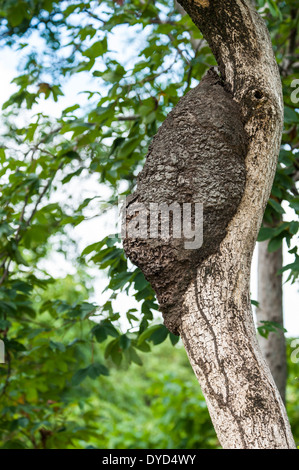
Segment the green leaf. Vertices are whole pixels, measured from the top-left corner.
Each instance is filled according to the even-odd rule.
[[[298,197],[291,198],[293,199],[289,201],[289,203],[290,207],[294,209],[297,212],[299,212],[299,197]]]
[[[173,334],[174,333],[169,332],[169,336],[171,343],[173,346],[177,344],[179,342],[180,338],[180,337]]]
[[[268,202],[269,205],[279,214],[284,214],[285,212],[281,205],[276,201],[274,199],[270,198]]]
[[[97,342],[101,343],[107,339],[108,335],[106,331],[105,327],[99,324],[92,328],[91,332],[96,338]]]
[[[152,341],[154,345],[156,345],[162,343],[167,337],[169,333],[169,331],[164,325],[160,325],[160,327],[153,332],[149,338],[149,341]]]
[[[148,281],[145,278],[142,272],[138,270],[138,272],[135,278],[134,279],[134,286],[137,291],[141,291],[149,285]]]
[[[88,369],[90,368],[86,367],[88,368],[80,369],[76,372],[72,378],[72,384],[75,386],[80,384],[88,375]]]
[[[87,57],[90,59],[94,59],[101,56],[105,53],[107,52],[107,41],[106,37],[102,40],[98,41],[92,44],[92,46],[91,46],[82,53],[82,55]]]
[[[284,111],[284,120],[285,122],[290,124],[299,123],[299,119],[298,115],[295,110],[287,106],[285,106]]]
[[[100,325],[104,327],[107,334],[108,335],[113,337],[117,337],[119,336],[119,332],[116,329],[111,323],[109,320],[104,320],[102,321],[101,321]]]
[[[295,262],[289,264],[284,266],[284,267],[277,272],[280,273],[280,274],[288,270],[290,270],[294,271],[299,272],[299,256],[297,256]]]
[[[125,334],[120,336],[119,344],[120,346],[123,350],[127,350],[130,346],[131,342],[129,338],[128,338]]]
[[[282,242],[283,238],[281,236],[271,239],[270,241],[267,248],[268,250],[268,252],[273,252],[279,249],[282,244]]]
[[[259,334],[267,339],[269,335],[270,332],[275,332],[273,333],[279,334],[279,331],[287,332],[287,331],[283,326],[283,325],[277,322],[271,321],[262,321],[259,323],[263,324],[257,328]]]
[[[0,148],[0,162],[3,164],[5,162],[6,158],[5,150],[4,148]]]
[[[140,137],[135,137],[130,139],[126,139],[126,140],[119,148],[118,152],[118,156],[124,159],[130,156],[132,153],[137,147],[141,141],[142,139],[142,137],[138,136]]]
[[[106,348],[105,353],[105,358],[111,357],[112,361],[119,367],[122,361],[122,354],[119,343],[119,338],[115,338],[111,343],[110,342]]]
[[[18,264],[21,264],[25,266],[29,266],[28,262],[25,260],[20,252],[16,247],[14,250],[14,258]]]
[[[93,379],[95,379],[99,376],[101,375],[108,376],[109,374],[109,370],[103,365],[99,363],[94,363],[88,367],[88,376]]]
[[[257,240],[259,242],[265,241],[266,240],[272,237],[274,233],[274,229],[272,228],[265,227],[261,227],[259,233]]]
[[[299,222],[295,221],[291,221],[293,222],[290,222],[289,226],[289,230],[292,235],[296,235],[298,231],[299,227]]]
[[[156,330],[161,329],[159,328],[163,325],[158,324],[160,325],[154,325],[150,327],[149,327],[139,336],[137,344],[139,345],[141,344],[153,334]]]
[[[50,340],[50,344],[49,342],[50,347],[53,351],[57,351],[64,352],[66,351],[66,348],[64,344],[59,342],[57,342]]]
[[[89,245],[82,251],[81,256],[85,256],[85,255],[89,254],[94,251],[99,252],[101,248],[105,245],[106,241],[106,237],[105,239],[99,242],[94,243],[90,245]]]
[[[130,272],[123,272],[118,274],[112,278],[109,284],[109,288],[113,290],[119,290],[123,288],[131,279],[132,277],[132,273]]]
[[[130,360],[140,366],[144,365],[143,364],[142,361],[140,357],[137,353],[135,349],[132,346],[129,350],[129,354]]]

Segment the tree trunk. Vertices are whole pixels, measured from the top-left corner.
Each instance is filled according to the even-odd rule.
[[[282,275],[276,274],[282,267],[282,246],[274,252],[269,253],[267,249],[268,241],[258,243],[258,298],[259,306],[256,310],[256,314],[258,325],[262,325],[261,321],[277,322],[283,326],[282,280]],[[269,366],[275,382],[283,400],[285,403],[285,394],[287,374],[286,359],[286,348],[284,332],[281,329],[276,332],[270,332],[268,338],[258,335],[258,340],[263,354]]]
[[[227,448],[295,448],[283,403],[258,346],[253,321],[250,302],[250,267],[253,250],[265,207],[270,194],[275,172],[281,137],[283,116],[280,78],[266,27],[253,8],[251,1],[222,2],[205,0],[185,1],[181,0],[181,4],[200,28],[213,50],[223,77],[231,86],[235,100],[241,104],[247,132],[250,140],[246,160],[246,185],[242,200],[235,216],[228,227],[227,234],[221,245],[221,252],[206,259],[199,268],[194,282],[187,291],[185,301],[187,313],[182,316],[181,335],[191,363],[203,390],[217,434],[222,445]],[[250,91],[258,99],[264,95],[266,102],[259,113],[259,103],[254,104],[249,97]]]
[[[258,326],[263,326],[263,321],[272,322],[277,322],[283,326],[283,304],[282,275],[277,275],[277,273],[282,267],[282,246],[277,251],[269,253],[267,249],[268,241],[258,243],[258,294],[259,308],[256,309],[256,314]],[[258,340],[262,353],[268,364],[276,385],[285,404],[285,399],[287,375],[286,345],[284,332],[278,329],[277,332],[270,332],[267,338],[259,334]],[[190,40],[193,49],[197,50],[202,40],[196,39],[191,35]],[[175,8],[182,16],[186,15],[184,8],[175,0]]]
[[[156,241],[143,243],[131,241],[124,244],[127,255],[140,267],[155,289],[163,314],[166,326],[174,332],[180,334],[192,366],[204,394],[219,441],[224,448],[260,449],[295,448],[284,405],[258,344],[253,319],[250,300],[250,266],[254,247],[274,178],[280,145],[283,121],[283,104],[280,78],[267,29],[250,0],[180,0],[179,2],[202,32],[217,60],[225,88],[241,111],[242,119],[248,142],[245,161],[246,181],[243,186],[243,174],[241,166],[235,173],[234,168],[238,161],[232,151],[231,158],[234,164],[230,167],[225,150],[218,167],[212,166],[213,172],[199,166],[210,164],[200,155],[207,150],[200,139],[201,135],[208,139],[215,129],[208,123],[199,122],[200,133],[196,127],[198,121],[196,91],[186,95],[187,111],[180,103],[161,127],[150,148],[145,167],[139,178],[136,193],[132,200],[149,200],[148,195],[161,195],[164,182],[165,192],[172,200],[172,184],[179,191],[180,174],[170,175],[181,163],[171,151],[174,142],[181,146],[178,153],[183,160],[189,154],[189,166],[198,160],[198,173],[204,176],[198,188],[198,194],[193,194],[193,201],[200,201],[204,193],[204,241],[210,248],[187,259],[179,246],[174,243],[168,253],[164,245],[159,246]],[[216,231],[220,228],[214,223],[215,241],[212,232],[205,232],[205,209],[209,217],[212,205],[217,206],[222,189],[219,185],[224,177],[231,175],[235,186],[231,185],[223,210],[230,205],[230,197],[237,201],[236,192],[240,195],[234,213],[228,212],[230,220],[225,219],[225,237]],[[210,101],[205,116],[209,120],[209,105],[219,139],[226,122],[217,122],[217,92],[214,93],[214,104]],[[225,141],[217,143],[220,154],[240,131],[233,119],[230,138],[224,133]],[[167,137],[167,129],[174,134],[163,148],[162,137]],[[194,136],[193,141],[184,138],[188,131],[188,121]],[[191,167],[189,178],[196,174],[196,168]],[[216,90],[216,83],[212,85],[207,90]],[[159,180],[161,187],[154,185],[155,179]],[[211,139],[208,144],[217,152]],[[164,173],[159,175],[159,167]],[[194,105],[190,100],[194,96]],[[213,151],[208,156],[213,157]]]

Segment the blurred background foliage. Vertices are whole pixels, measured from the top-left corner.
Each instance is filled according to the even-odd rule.
[[[208,68],[217,64],[209,48],[189,18],[180,14],[172,2],[135,0],[102,1],[0,0],[0,44],[19,55],[18,76],[13,80],[14,92],[4,103],[1,121],[0,164],[0,337],[5,343],[5,364],[0,364],[0,447],[9,448],[219,448],[205,404],[183,349],[178,341],[160,322],[154,293],[140,271],[126,261],[118,236],[106,237],[80,250],[70,229],[106,211],[108,204],[116,205],[118,194],[126,195],[133,189],[150,141],[169,111],[186,91],[196,85]],[[295,185],[298,175],[298,109],[291,99],[293,80],[298,77],[299,53],[296,37],[298,26],[298,0],[274,1],[258,0],[258,6],[269,27],[282,78],[285,102],[285,126],[281,151],[271,197],[265,213],[265,223],[277,221],[276,226],[262,228],[258,240],[269,240],[268,251],[275,251],[285,239],[294,262],[284,267],[293,283],[298,276],[299,264],[295,239],[298,228],[299,197]],[[298,366],[290,362],[287,405],[295,437],[299,441],[299,410],[296,401]],[[92,302],[93,289],[92,266],[105,272],[110,298],[101,304]],[[52,277],[47,269],[54,252],[61,253],[72,265],[76,274]],[[80,188],[93,177],[110,190],[106,200],[99,196],[81,197]],[[123,319],[115,309],[115,301],[120,292],[126,292],[138,302],[138,308],[129,308]],[[82,76],[82,95],[69,98],[70,103],[60,111],[59,105],[70,90],[72,78]],[[281,203],[287,203],[294,218],[282,221],[284,210]],[[54,115],[48,112],[48,103],[57,103],[58,112]],[[117,53],[118,46],[123,51],[123,43],[128,46],[125,55]]]

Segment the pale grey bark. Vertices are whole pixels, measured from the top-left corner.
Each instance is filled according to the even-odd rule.
[[[282,246],[274,252],[269,253],[267,249],[268,241],[258,243],[258,298],[259,306],[256,310],[257,323],[260,327],[264,321],[276,322],[283,326],[283,303],[282,280],[282,275],[277,273],[282,267]],[[286,355],[286,346],[284,332],[278,328],[277,332],[270,332],[268,338],[258,335],[258,339],[262,352],[268,363],[275,382],[283,400],[285,403],[285,395],[287,374]]]

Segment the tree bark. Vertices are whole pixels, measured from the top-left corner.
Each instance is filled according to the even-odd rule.
[[[129,242],[125,248],[128,255],[143,271],[155,289],[161,306],[166,326],[176,333],[180,334],[192,366],[206,399],[209,410],[219,441],[224,448],[261,449],[295,448],[286,412],[281,398],[258,344],[253,319],[250,300],[250,266],[254,247],[274,178],[280,145],[283,121],[283,104],[280,78],[267,29],[250,0],[180,0],[179,2],[203,34],[215,56],[226,88],[241,111],[243,124],[248,140],[245,162],[246,180],[244,187],[238,180],[243,177],[242,167],[235,173],[228,165],[228,161],[223,158],[222,176],[231,171],[241,197],[225,228],[226,236],[215,239],[214,253],[205,250],[199,259],[194,255],[194,265],[189,258],[176,265],[174,253],[180,249],[175,246],[168,258],[165,250],[153,243],[151,250],[144,244]],[[180,113],[179,103],[177,112],[172,114],[158,137],[152,143],[144,170],[139,179],[135,198],[146,198],[149,193],[151,172],[159,172],[159,162],[152,159],[156,147],[155,159],[163,148],[161,141],[173,125],[183,126],[182,140],[187,133],[185,119],[196,122],[190,102],[189,112]],[[177,304],[173,306],[170,301],[170,281],[165,278],[163,292],[163,276],[159,276],[158,263],[164,264],[162,272],[171,274],[171,270],[176,273]],[[213,189],[214,174],[205,172],[202,186],[208,188],[207,204],[217,204],[220,188]],[[201,147],[196,147],[198,141],[201,145],[200,137],[197,133],[193,143],[186,141],[187,151],[193,152],[200,165],[205,164],[200,158]],[[166,186],[171,196],[171,185],[176,183],[171,177]],[[211,127],[204,128],[201,121],[202,134],[210,132]],[[201,200],[200,187],[199,194],[194,196],[193,200]],[[178,284],[180,269],[182,282],[181,290]],[[185,275],[184,266],[188,267],[189,278]],[[161,190],[156,185],[154,193]],[[168,156],[166,150],[161,159]],[[230,138],[234,139],[233,129]],[[192,175],[197,170],[192,168]]]
[[[282,275],[277,273],[282,267],[282,246],[274,252],[269,253],[267,249],[268,241],[258,243],[258,298],[259,306],[256,310],[256,314],[258,326],[261,326],[263,321],[277,322],[283,326],[283,304],[282,281]],[[275,382],[283,400],[285,402],[286,381],[287,377],[286,354],[286,346],[284,333],[281,329],[276,332],[270,332],[268,338],[258,335],[258,340],[263,354],[269,366]]]
[[[196,279],[186,292],[185,303],[188,312],[182,317],[180,333],[192,365],[205,395],[215,429],[224,448],[295,448],[285,409],[269,369],[262,356],[257,342],[250,304],[250,264],[255,243],[274,178],[281,137],[283,117],[281,83],[269,36],[264,24],[250,1],[232,1],[182,0],[180,2],[207,39],[215,55],[222,75],[230,85],[235,100],[241,104],[247,133],[249,137],[249,146],[246,161],[246,188],[236,214],[228,227],[227,234],[221,245],[221,252],[208,258],[198,269]],[[265,100],[259,111],[259,104],[252,101],[250,94],[257,98],[264,96]]]

